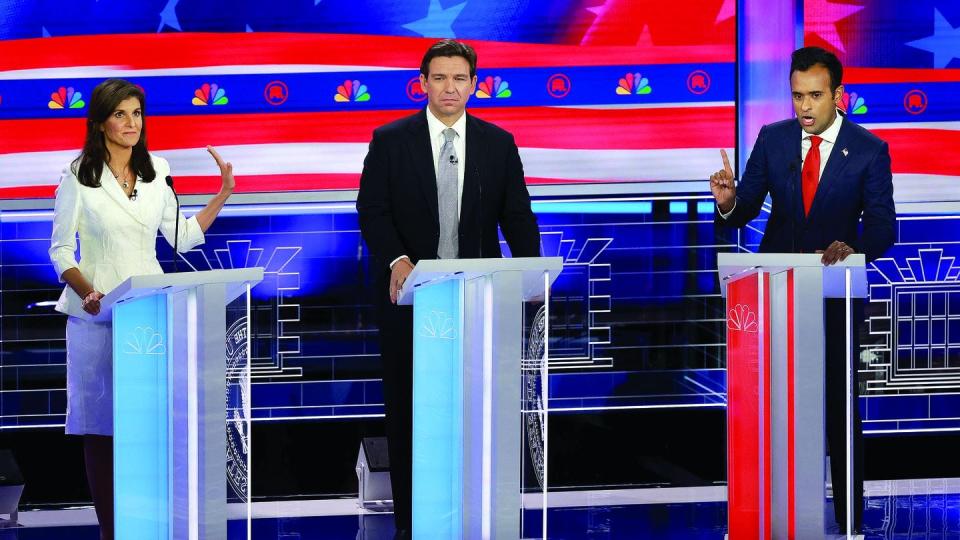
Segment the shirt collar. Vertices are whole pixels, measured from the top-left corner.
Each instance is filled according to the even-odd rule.
[[[440,138],[442,133],[447,127],[446,125],[435,116],[428,106],[426,109],[426,114],[429,132],[431,139],[435,139]],[[466,116],[468,115],[464,112],[452,127],[461,139],[465,136]]]
[[[837,138],[840,130],[843,119],[843,115],[838,111],[832,124],[818,136],[825,142],[831,144],[835,144]],[[812,135],[802,131],[802,139],[809,139]]]

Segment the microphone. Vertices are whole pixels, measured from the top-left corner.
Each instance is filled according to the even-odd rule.
[[[477,180],[478,196],[478,208],[477,217],[479,233],[479,240],[478,257],[483,259],[483,237],[484,239],[482,213],[483,209],[482,204],[482,185],[481,178],[478,166],[475,164],[473,170]]]
[[[452,164],[458,164],[459,162],[458,158],[454,155],[450,155],[449,159],[449,163]]]
[[[796,194],[796,178],[800,173],[801,169],[802,157],[798,155],[789,163],[790,173],[790,181],[791,195],[790,199],[792,203]],[[797,253],[795,224],[796,219],[795,204],[792,204],[790,219],[791,229],[791,253]],[[801,192],[801,205],[803,204],[802,191]]]
[[[174,182],[172,176],[167,175],[165,179],[168,186],[169,186],[175,197],[176,203],[175,226],[175,231],[174,252],[173,256],[174,272],[178,272],[178,267],[177,260],[179,256],[178,248],[180,207],[178,196],[174,188]]]

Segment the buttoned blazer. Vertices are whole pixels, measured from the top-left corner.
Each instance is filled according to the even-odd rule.
[[[440,230],[435,166],[425,109],[375,130],[364,164],[357,201],[357,207],[362,235],[376,262],[383,301],[388,291],[385,284],[390,272],[389,263],[405,254],[415,264],[422,259],[436,259]],[[540,237],[536,218],[532,210],[517,146],[511,133],[467,113],[465,159],[461,162],[465,171],[459,223],[459,258],[501,257],[498,225],[514,257],[540,256]]]
[[[131,276],[163,273],[156,256],[157,232],[161,232],[166,240],[173,246],[175,226],[179,218],[179,252],[185,252],[204,242],[204,234],[195,216],[187,219],[178,213],[174,194],[164,180],[171,171],[166,159],[150,155],[157,175],[152,182],[136,181],[137,198],[133,200],[128,198],[108,167],[104,166],[99,188],[81,185],[70,165],[64,168],[57,190],[49,255],[60,281],[65,270],[76,267],[95,289],[105,294]],[[83,316],[82,299],[67,285],[55,306],[58,311],[75,316]],[[80,259],[76,258],[78,235]]]
[[[763,126],[737,187],[736,206],[732,214],[725,219],[716,210],[715,223],[726,226],[742,227],[757,217],[768,194],[771,200],[771,210],[760,246],[760,252],[800,252],[811,253],[826,249],[833,241],[840,240],[866,256],[868,262],[880,257],[895,241],[895,211],[890,157],[887,143],[845,117],[820,179],[809,215],[804,214],[801,177],[801,127],[795,118]]]

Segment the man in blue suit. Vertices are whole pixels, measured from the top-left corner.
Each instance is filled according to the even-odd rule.
[[[895,214],[889,145],[853,122],[837,109],[843,94],[842,65],[835,55],[819,47],[805,47],[793,52],[790,71],[791,92],[796,117],[762,127],[742,177],[737,184],[726,153],[721,149],[724,168],[710,176],[711,191],[717,203],[715,222],[726,227],[743,227],[757,216],[768,193],[773,205],[760,246],[760,252],[801,253],[822,253],[823,264],[831,265],[854,253],[863,253],[868,262],[880,257],[895,241]],[[846,521],[845,494],[845,379],[847,370],[855,368],[846,364],[845,311],[842,301],[827,300],[825,308],[826,414],[827,443],[831,451],[835,517],[843,530]],[[862,520],[863,498],[862,430],[857,406],[853,408],[853,526],[859,530]],[[853,315],[862,320],[862,302],[855,302]],[[859,338],[854,330],[853,352],[859,351]],[[854,404],[858,386],[854,383]]]

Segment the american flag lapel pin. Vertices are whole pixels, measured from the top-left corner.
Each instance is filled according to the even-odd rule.
[[[848,156],[848,152],[849,153],[847,148],[843,148],[842,150],[842,154],[846,157]]]

